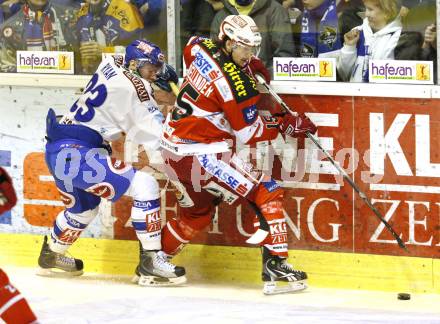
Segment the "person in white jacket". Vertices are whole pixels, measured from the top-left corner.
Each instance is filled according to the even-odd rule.
[[[338,72],[344,81],[357,82],[368,82],[369,78],[369,59],[395,59],[395,49],[398,43],[402,30],[402,25],[399,14],[401,4],[401,0],[363,0],[366,9],[363,24],[354,28],[349,32],[344,35],[344,45],[341,50],[337,66]]]

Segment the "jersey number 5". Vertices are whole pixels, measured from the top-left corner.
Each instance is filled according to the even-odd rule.
[[[172,111],[172,115],[171,116],[173,121],[177,121],[190,115],[193,113],[193,109],[188,102],[188,97],[194,101],[196,101],[200,95],[192,86],[189,82],[180,90],[176,100],[176,105]],[[186,93],[186,98],[185,96]]]
[[[73,105],[70,109],[70,111],[75,113],[74,117],[77,121],[84,122],[88,122],[92,120],[95,114],[95,109],[101,106],[105,101],[107,97],[107,90],[104,84],[97,84],[98,78],[98,74],[95,73],[81,96]]]

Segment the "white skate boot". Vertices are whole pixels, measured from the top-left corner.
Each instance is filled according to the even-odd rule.
[[[82,260],[67,256],[63,254],[58,253],[51,251],[47,242],[47,235],[44,238],[43,244],[38,261],[39,267],[40,267],[36,274],[43,276],[60,276],[65,277],[74,276],[78,276],[83,274],[83,262]]]
[[[264,283],[263,292],[264,294],[269,295],[300,291],[307,288],[307,275],[305,272],[293,269],[292,265],[288,264],[286,259],[275,255],[270,255],[269,250],[263,246],[263,264],[262,279]],[[285,285],[280,285],[280,282],[288,283]]]

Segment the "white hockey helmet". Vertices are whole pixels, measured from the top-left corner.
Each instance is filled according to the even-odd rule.
[[[218,38],[222,41],[224,40],[225,36],[234,41],[240,45],[253,47],[259,49],[261,44],[262,38],[257,26],[252,18],[248,16],[244,15],[229,15],[221,22]]]

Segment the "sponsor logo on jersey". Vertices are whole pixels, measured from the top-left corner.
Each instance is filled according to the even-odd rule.
[[[211,39],[207,38],[203,40],[202,44],[208,48],[208,49],[212,49],[217,47],[216,45]]]
[[[224,74],[228,80],[233,90],[234,95],[237,102],[239,103],[244,101],[251,97],[256,96],[260,93],[257,91],[255,81],[250,77],[240,70],[234,63],[226,60],[223,64],[222,68],[225,73]]]
[[[194,63],[196,67],[197,67],[201,74],[207,74],[213,69],[213,65],[208,61],[210,61],[208,56],[202,52],[200,51],[195,54],[195,58]]]
[[[142,102],[146,101],[150,99],[148,92],[142,80],[133,74],[128,71],[123,70],[123,74],[131,81],[137,93],[139,100]]]
[[[64,230],[58,238],[58,240],[66,244],[73,244],[79,237],[82,231],[81,230],[77,230],[68,229]]]
[[[198,71],[203,78],[208,82],[212,82],[216,80],[222,76],[221,71],[217,67],[217,66],[210,56],[206,53],[201,50],[194,54],[195,58],[192,65],[190,67],[187,72],[190,80],[194,78],[195,73],[194,68]]]
[[[280,223],[272,224],[271,223],[270,228],[271,235],[276,235],[285,234],[287,231],[287,226],[285,222]],[[279,243],[281,243],[280,241]]]
[[[257,109],[256,105],[252,105],[248,107],[247,107],[242,110],[243,117],[245,121],[247,124],[251,124],[256,120],[257,116]]]
[[[109,183],[103,182],[104,183],[100,183],[96,184],[85,190],[86,191],[91,193],[102,198],[108,199],[112,199],[115,195],[115,190],[113,186]]]
[[[215,81],[215,84],[224,101],[227,102],[233,100],[233,95],[230,87],[226,79],[224,78],[220,78],[219,80]]]
[[[229,170],[225,170],[227,165],[222,165],[218,161],[214,159],[210,159],[208,155],[204,154],[206,155],[199,156],[198,159],[201,164],[206,171],[231,188],[241,195],[244,196],[249,192],[252,186],[250,182],[246,183],[237,179],[236,176],[240,174],[233,174],[235,170],[231,169]]]
[[[279,188],[281,188],[280,187],[277,182],[273,179],[269,180],[271,181],[266,182],[262,182],[262,183],[264,186],[268,191],[268,192],[272,192]]]
[[[174,146],[170,144],[162,139],[161,138],[160,143],[161,147],[170,151],[174,151],[174,152],[178,153],[178,151],[179,151],[177,146]]]
[[[65,211],[64,216],[66,219],[68,225],[74,228],[79,229],[84,229],[88,226],[85,224],[83,224],[76,220],[72,218],[71,218]]]
[[[149,214],[147,214],[147,223],[152,223],[160,221],[160,212],[158,211],[154,211],[156,212],[153,212]]]
[[[74,196],[68,193],[64,192],[59,189],[58,190],[60,194],[60,198],[63,203],[64,204],[66,208],[72,208],[75,204],[76,201]]]
[[[238,96],[241,97],[247,96],[247,92],[242,79],[240,75],[240,72],[235,64],[231,62],[228,62],[223,65],[223,70],[228,74],[232,81],[232,83],[236,91]]]
[[[108,156],[106,158],[107,160],[107,164],[109,168],[113,173],[120,174],[124,174],[128,172],[128,171],[132,171],[132,173],[130,174],[126,174],[125,177],[127,178],[134,175],[134,170],[133,170],[131,165],[127,164],[120,160]]]
[[[134,207],[144,209],[145,211],[148,210],[152,210],[156,209],[160,207],[160,204],[159,199],[155,199],[157,200],[143,201],[135,200],[133,201],[133,205]]]
[[[114,60],[115,65],[119,67],[121,67],[123,65],[124,61],[124,56],[122,55],[112,55],[112,56]]]

